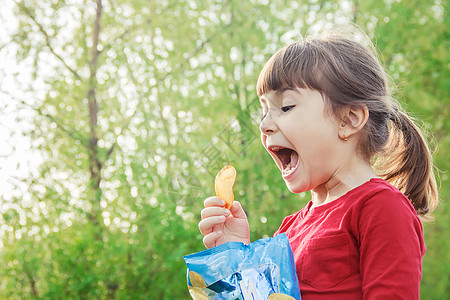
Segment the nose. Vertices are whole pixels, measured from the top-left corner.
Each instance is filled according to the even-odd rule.
[[[269,113],[263,119],[260,124],[259,128],[262,133],[266,135],[269,135],[274,133],[279,129]]]

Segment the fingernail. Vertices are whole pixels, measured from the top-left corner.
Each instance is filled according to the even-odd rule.
[[[220,201],[220,205],[224,205],[227,203],[225,201],[221,199]]]
[[[218,235],[222,235],[222,231],[217,231],[216,234]]]
[[[229,216],[231,214],[230,210],[226,209],[224,211],[224,215],[227,216]]]

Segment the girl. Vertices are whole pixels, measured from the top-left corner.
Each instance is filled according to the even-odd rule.
[[[436,206],[438,197],[430,151],[418,127],[389,95],[386,73],[373,52],[362,44],[341,36],[329,36],[317,39],[308,39],[288,45],[274,54],[266,64],[258,79],[257,90],[264,115],[260,125],[262,143],[277,165],[288,188],[295,193],[311,191],[312,199],[303,209],[285,219],[275,234],[287,233],[294,254],[302,299],[418,299],[421,276],[421,264],[425,249],[422,226],[419,216],[425,216]],[[223,208],[224,201],[215,196],[205,200],[199,225],[205,246],[210,248],[228,241],[250,242],[249,228],[245,212],[237,201],[229,210]]]

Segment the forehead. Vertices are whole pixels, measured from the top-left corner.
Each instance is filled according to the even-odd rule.
[[[278,102],[282,100],[285,95],[293,93],[302,95],[301,90],[301,89],[286,88],[281,88],[283,89],[276,90],[272,90],[264,94],[259,98],[260,104],[266,104],[272,102]]]

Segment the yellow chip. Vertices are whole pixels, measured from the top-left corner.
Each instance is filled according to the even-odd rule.
[[[191,283],[193,287],[203,288],[207,287],[207,286],[204,280],[201,275],[193,271],[189,271],[189,278]]]
[[[270,295],[269,294],[268,300],[294,300],[296,299],[288,295],[280,293],[274,293]]]
[[[201,288],[197,287],[190,287],[189,285],[188,289],[192,299],[195,300],[209,300],[209,297],[205,294],[204,293]]]
[[[230,209],[233,203],[234,199],[233,188],[235,181],[237,173],[234,167],[227,165],[219,171],[215,178],[215,189],[217,197],[226,201],[225,208]]]

